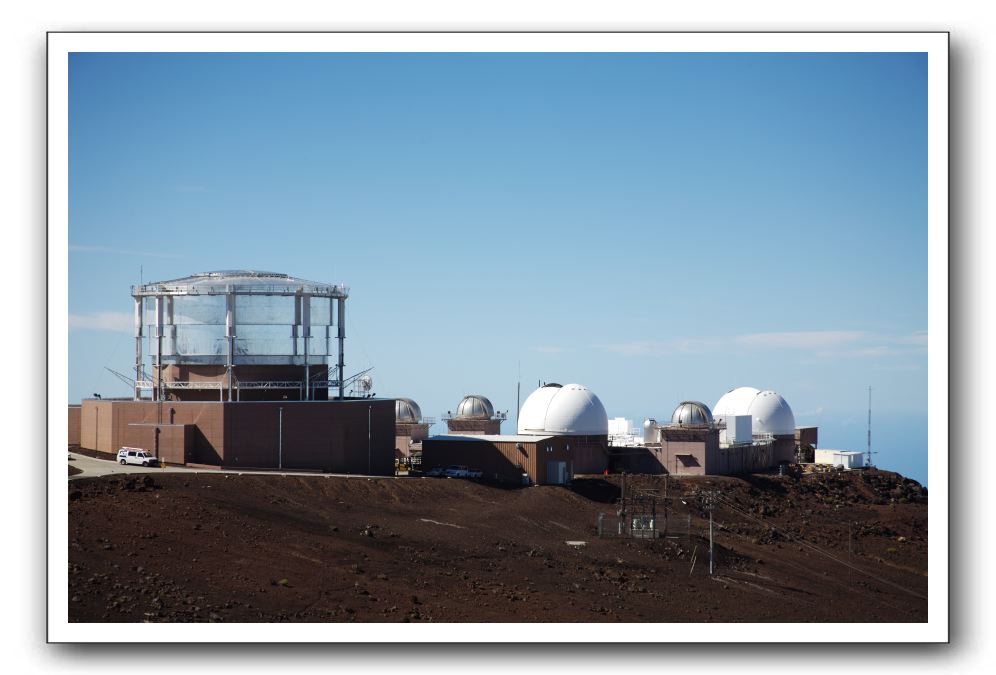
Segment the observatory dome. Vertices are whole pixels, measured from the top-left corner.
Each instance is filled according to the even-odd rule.
[[[671,423],[681,425],[710,425],[713,421],[713,417],[708,407],[703,403],[696,401],[682,401],[675,409],[672,416]]]
[[[462,400],[458,406],[456,416],[457,418],[466,419],[490,419],[494,417],[494,409],[492,404],[488,398],[480,395],[467,395]]]
[[[395,403],[396,422],[417,424],[421,422],[422,416],[420,408],[416,402],[411,399],[405,398],[398,398]]]
[[[740,387],[724,394],[713,409],[716,422],[724,421],[726,416],[752,415],[752,433],[757,434],[788,435],[794,434],[795,426],[794,414],[786,401],[777,393],[769,390],[761,391],[752,387]]]
[[[560,385],[547,385],[536,390],[527,398],[519,412],[518,423],[518,434],[529,434],[608,435],[608,418],[604,406],[596,395],[583,385],[577,384]]]
[[[795,431],[795,425],[794,414],[785,399],[774,391],[761,391],[750,405],[750,413],[753,417],[752,428],[755,433],[769,433],[773,435],[793,435]]]
[[[733,416],[750,414],[747,411],[752,401],[760,392],[760,390],[752,387],[739,387],[729,391],[721,397],[712,409],[714,419],[718,422],[723,421],[727,415]]]

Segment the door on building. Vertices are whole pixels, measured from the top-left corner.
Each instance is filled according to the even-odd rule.
[[[562,485],[566,484],[568,480],[567,461],[560,461],[552,460],[547,462],[546,482],[549,484]]]

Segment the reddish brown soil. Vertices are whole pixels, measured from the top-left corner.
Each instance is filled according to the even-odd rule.
[[[871,470],[840,475],[690,479],[669,482],[674,505],[667,538],[654,541],[596,537],[597,513],[614,516],[621,477],[576,480],[574,486],[501,489],[463,480],[412,478],[388,479],[163,474],[78,480],[69,482],[69,621],[453,621],[694,621],[926,621],[927,506],[925,490],[893,474]],[[716,573],[708,575],[708,519],[695,492],[718,488],[724,502],[715,510]],[[626,490],[664,486],[662,477],[627,477]],[[851,560],[856,569],[848,569],[848,521],[852,521]],[[584,540],[584,548],[570,548],[565,540]]]

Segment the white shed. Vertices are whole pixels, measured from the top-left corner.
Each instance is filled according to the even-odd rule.
[[[815,463],[820,464],[827,464],[835,466],[842,466],[846,469],[850,469],[859,468],[864,466],[864,453],[853,451],[826,449],[815,449]]]

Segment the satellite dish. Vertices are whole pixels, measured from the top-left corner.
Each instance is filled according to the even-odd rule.
[[[364,375],[357,379],[356,383],[357,389],[361,392],[366,393],[371,391],[373,384],[373,378],[369,375]]]

